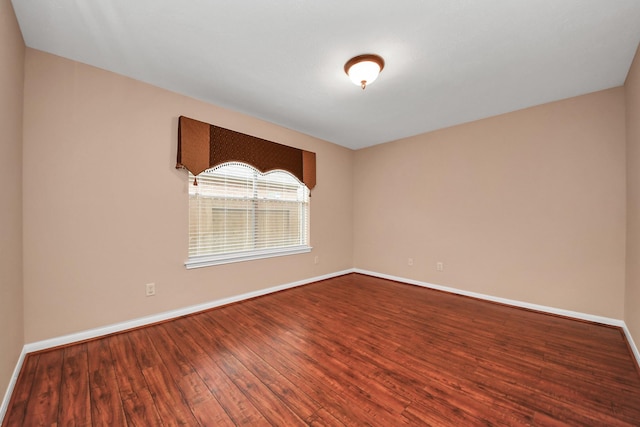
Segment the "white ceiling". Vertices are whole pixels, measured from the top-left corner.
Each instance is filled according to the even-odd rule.
[[[12,0],[27,46],[111,71],[306,133],[344,146],[356,149],[556,100],[622,85],[640,40],[640,0],[314,0]],[[346,77],[342,67],[348,59],[362,53],[379,53],[387,63],[378,80],[363,91]]]

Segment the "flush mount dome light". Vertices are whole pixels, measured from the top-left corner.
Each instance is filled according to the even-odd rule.
[[[355,57],[346,62],[344,68],[345,72],[355,84],[361,86],[363,90],[376,79],[384,67],[385,63],[381,56],[373,54],[363,54]]]

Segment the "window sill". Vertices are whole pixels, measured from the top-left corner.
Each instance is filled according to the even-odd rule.
[[[312,248],[308,246],[296,246],[286,248],[255,251],[221,255],[207,256],[201,256],[189,258],[184,264],[187,269],[191,269],[219,265],[275,257],[306,253],[310,252]]]

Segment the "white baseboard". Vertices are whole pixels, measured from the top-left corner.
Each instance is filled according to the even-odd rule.
[[[423,287],[446,292],[504,304],[516,307],[524,308],[551,314],[559,315],[571,318],[593,322],[622,328],[638,365],[640,367],[640,353],[624,321],[623,320],[599,316],[530,303],[462,290],[450,287],[438,285],[420,281],[354,268],[353,272]]]
[[[533,310],[578,319],[620,327],[624,326],[624,321],[616,319],[598,316],[551,307],[540,305],[483,294],[458,289],[405,278],[398,277],[360,269],[354,269],[354,272],[400,282],[456,294],[475,298]]]
[[[45,340],[25,344],[26,353],[30,353],[99,337],[168,320],[233,303],[308,284],[319,281],[328,279],[353,272],[351,269],[320,276],[256,291],[234,296],[157,314],[80,332]]]
[[[639,367],[640,365],[640,353],[637,346],[636,345],[628,328],[625,323],[622,328],[626,337],[632,352],[638,364]]]
[[[5,415],[14,389],[19,375],[23,365],[26,354],[25,348],[23,347],[17,363],[15,367],[3,398],[0,408],[0,424],[2,424]]]
[[[640,366],[640,353],[626,325],[623,320],[599,316],[547,306],[493,296],[425,282],[371,271],[354,268],[328,274],[248,293],[161,313],[132,320],[63,336],[41,341],[25,344],[23,354],[29,353],[111,334],[151,324],[229,304],[265,295],[287,289],[351,273],[357,273],[386,279],[456,294],[552,314],[614,326],[622,328],[638,363]]]

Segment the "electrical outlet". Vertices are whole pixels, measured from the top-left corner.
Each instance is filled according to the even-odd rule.
[[[436,265],[436,270],[439,271],[443,271],[444,269],[444,267],[443,262],[437,262]]]
[[[408,258],[408,264],[409,266],[413,266],[413,258]]]
[[[152,296],[154,296],[156,291],[155,288],[155,283],[149,283],[145,285],[146,289],[146,295],[147,297]]]
[[[319,264],[319,256],[315,256],[314,259],[314,264]]]

